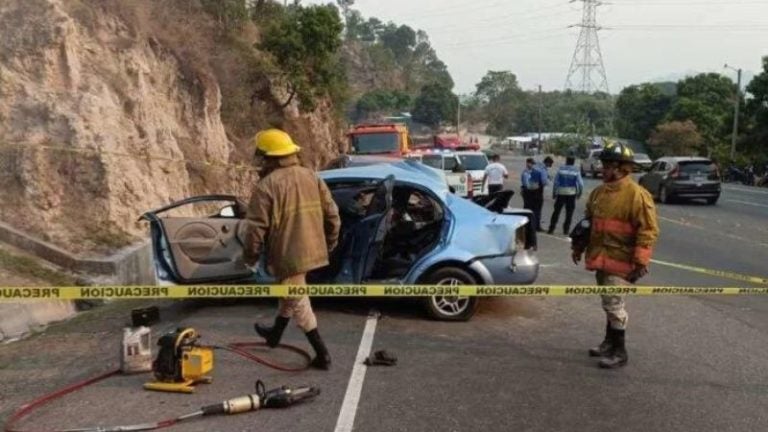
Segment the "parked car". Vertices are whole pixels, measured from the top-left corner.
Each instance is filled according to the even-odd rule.
[[[634,153],[634,160],[636,164],[636,168],[635,171],[648,171],[652,165],[654,163],[647,154],[641,153]]]
[[[529,211],[508,209],[505,204],[500,215],[450,193],[446,185],[428,174],[414,163],[398,162],[325,171],[318,173],[328,185],[340,210],[342,221],[340,243],[332,255],[329,266],[308,274],[309,283],[342,284],[396,284],[465,285],[532,284],[537,279],[539,264],[536,254],[536,235]],[[261,261],[255,272],[245,266],[242,258],[244,206],[235,196],[215,195],[189,198],[146,213],[141,218],[150,222],[154,262],[158,279],[164,284],[243,283],[268,284],[275,282]],[[452,321],[467,320],[474,314],[478,301],[477,297],[434,296],[422,299],[432,318]],[[207,217],[180,217],[169,215],[169,211],[194,204],[215,205],[221,210]]]
[[[472,181],[472,197],[488,195],[488,186],[483,182],[485,175],[485,170],[489,163],[488,157],[482,151],[460,151],[456,153],[460,161],[466,172],[470,174]]]
[[[649,172],[640,178],[639,183],[644,187],[657,199],[663,203],[672,203],[676,198],[689,199],[704,199],[708,204],[713,205],[718,201],[721,193],[721,178],[716,166],[710,159],[702,157],[665,157],[658,160],[652,164]]]
[[[591,149],[586,158],[581,160],[580,169],[582,177],[586,177],[588,173],[592,178],[597,178],[597,176],[602,174],[602,163],[599,158],[602,151],[602,149]]]
[[[408,159],[418,161],[429,167],[439,170],[445,173],[449,186],[452,187],[456,194],[462,197],[469,198],[472,196],[472,176],[468,175],[457,154],[450,150],[430,149],[425,150],[419,150],[412,152],[407,155]]]

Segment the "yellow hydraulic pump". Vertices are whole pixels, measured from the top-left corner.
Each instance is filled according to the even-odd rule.
[[[152,365],[155,381],[145,384],[144,388],[148,390],[172,392],[193,393],[195,389],[194,385],[200,383],[211,383],[212,379],[208,374],[213,370],[213,348],[199,346],[197,342],[200,336],[193,328],[179,328],[174,331],[164,335],[158,340],[159,352]]]

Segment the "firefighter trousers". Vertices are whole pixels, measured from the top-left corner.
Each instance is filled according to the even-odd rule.
[[[611,328],[618,330],[625,330],[628,322],[628,314],[625,308],[624,296],[616,295],[602,295],[602,307],[606,314],[606,316]],[[597,271],[596,276],[597,284],[603,286],[622,286],[631,285],[628,281],[618,276],[607,273],[603,271]]]
[[[302,329],[305,333],[314,330],[317,326],[317,320],[312,308],[310,300],[308,296],[302,296],[298,297],[288,297],[279,299],[278,307],[280,316],[288,318],[294,319],[298,327]],[[280,281],[280,285],[285,285],[302,286],[306,285],[306,274],[300,274],[288,277]]]

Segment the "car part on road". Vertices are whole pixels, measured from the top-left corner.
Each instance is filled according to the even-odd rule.
[[[372,355],[365,359],[364,364],[368,366],[382,365],[387,366],[392,366],[396,365],[398,360],[396,356],[384,350],[379,350]]]
[[[64,388],[38,398],[20,407],[11,414],[4,426],[4,432],[26,432],[15,427],[18,422],[27,417],[34,411],[46,404],[91,385],[105,380],[121,373],[119,368],[71,385]],[[206,348],[226,350],[247,359],[277,370],[288,372],[296,372],[306,370],[311,360],[311,355],[301,348],[286,344],[281,344],[277,347],[297,354],[305,359],[306,363],[301,367],[289,367],[271,362],[246,350],[255,347],[266,347],[266,343],[258,342],[237,342],[222,346],[211,346]],[[311,387],[305,387],[294,389],[282,388],[263,392],[263,384],[261,385],[263,397],[259,399],[260,406],[267,408],[280,408],[316,396],[320,391]],[[182,421],[201,416],[199,410],[194,413],[158,422],[125,426],[72,429],[57,429],[50,432],[98,432],[141,431],[155,430],[175,425]],[[243,398],[236,398],[222,403],[234,406],[228,409],[230,414],[243,411],[236,411],[234,405],[242,407]],[[208,407],[209,411],[219,410],[213,406]],[[257,387],[257,396],[259,391]]]
[[[321,393],[319,388],[306,386],[292,388],[284,386],[266,391],[263,381],[257,380],[255,388],[255,393],[226,400],[220,403],[205,406],[196,411],[173,418],[151,423],[102,427],[103,426],[69,429],[56,429],[51,432],[105,432],[148,431],[162,429],[196,418],[215,415],[230,415],[254,411],[264,408],[285,408],[312,399]],[[38,407],[52,400],[115,375],[118,371],[114,371],[85,382],[74,385],[35,401],[16,412],[6,426],[5,432],[23,432],[23,430],[14,428],[14,424]]]

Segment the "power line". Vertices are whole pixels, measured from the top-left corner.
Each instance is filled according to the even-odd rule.
[[[559,32],[562,34],[567,33],[566,29],[562,28],[553,28],[549,29],[545,29],[534,32],[528,32],[508,35],[501,37],[477,40],[463,41],[455,43],[447,44],[444,46],[451,47],[474,46],[479,45],[492,44],[495,42],[503,42],[517,40],[521,38],[527,40],[532,36],[552,34],[554,32]]]
[[[613,0],[606,4],[617,6],[650,6],[654,7],[663,6],[720,6],[724,5],[731,6],[766,5],[766,1],[745,1],[741,2],[735,1],[719,1],[721,0],[709,1],[696,0],[688,1],[675,0],[667,1],[621,1]]]
[[[714,24],[710,25],[682,24],[627,24],[623,25],[615,25],[603,27],[604,30],[619,31],[635,31],[656,30],[660,31],[667,30],[679,30],[722,31],[768,31],[768,24],[764,25],[760,24]]]
[[[584,3],[582,20],[580,24],[574,26],[581,29],[566,80],[565,88],[576,90],[586,93],[592,93],[599,90],[609,94],[609,88],[598,37],[598,32],[601,28],[597,25],[597,9],[602,3],[597,0],[579,0]],[[579,74],[581,79],[575,81]]]

